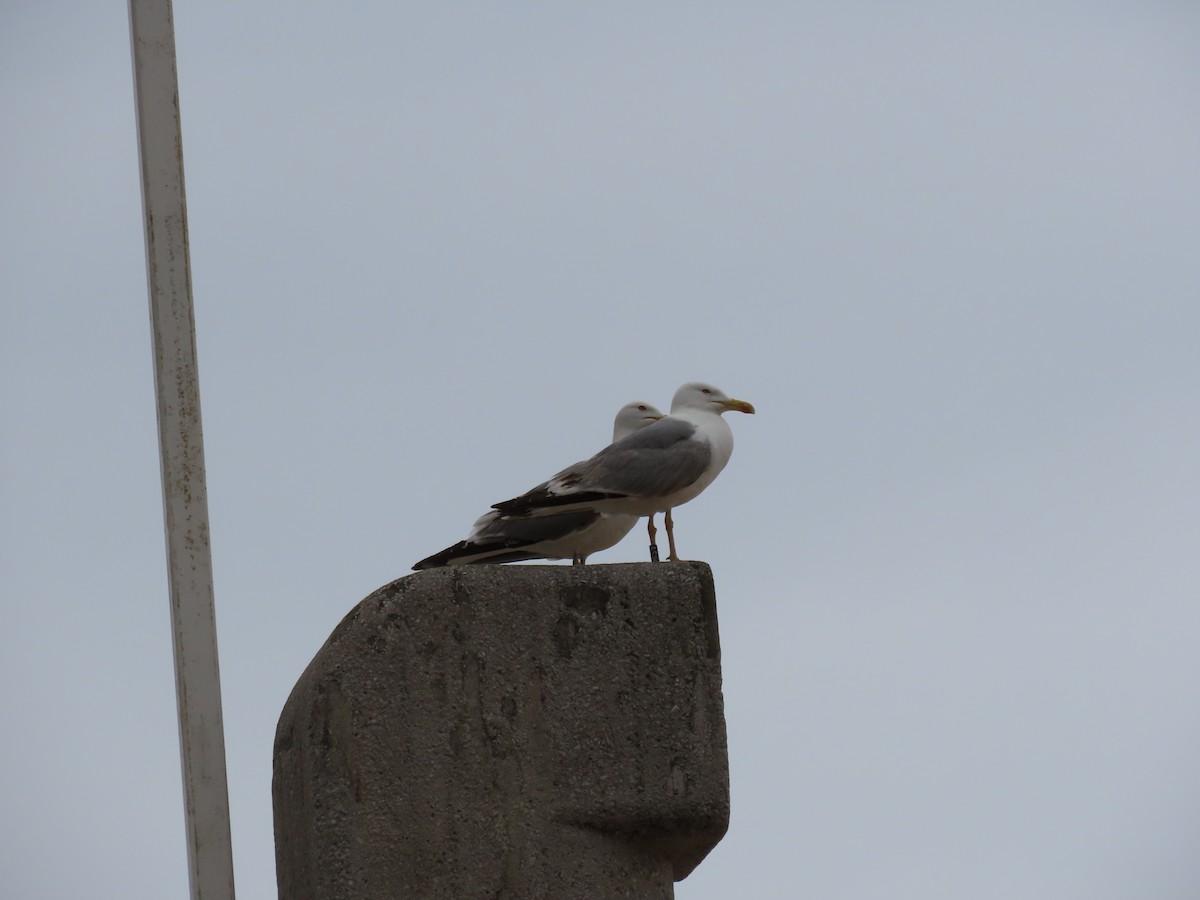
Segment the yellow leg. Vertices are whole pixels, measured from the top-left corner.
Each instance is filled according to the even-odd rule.
[[[664,517],[664,522],[669,544],[669,555],[668,559],[672,561],[680,561],[680,557],[677,554],[673,532],[673,522],[671,510],[667,510]]]

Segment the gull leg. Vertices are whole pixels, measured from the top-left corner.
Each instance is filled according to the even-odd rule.
[[[572,561],[572,565],[574,566],[585,565],[585,557],[583,557],[578,554],[573,554]]]
[[[680,557],[677,555],[673,532],[673,522],[671,510],[667,510],[664,517],[664,521],[669,543],[669,555],[668,559],[672,561],[680,561]]]
[[[656,544],[656,538],[657,530],[654,524],[654,516],[652,513],[648,519],[649,548],[650,554],[650,558],[652,562],[659,562],[659,555],[658,548]]]

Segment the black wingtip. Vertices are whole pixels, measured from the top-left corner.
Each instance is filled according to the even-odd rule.
[[[413,571],[418,571],[447,566],[453,559],[470,551],[473,545],[466,541],[461,541],[439,552],[419,561],[412,566]]]
[[[525,516],[540,510],[551,510],[559,507],[590,503],[610,499],[620,499],[627,495],[622,494],[601,492],[592,492],[569,494],[552,494],[548,492],[542,492],[536,495],[525,495],[495,504],[491,508],[499,511],[506,516]]]
[[[418,571],[451,566],[464,557],[475,556],[481,557],[466,562],[467,565],[529,561],[544,558],[539,554],[531,553],[509,543],[502,542],[480,543],[462,541],[414,564],[411,569]]]

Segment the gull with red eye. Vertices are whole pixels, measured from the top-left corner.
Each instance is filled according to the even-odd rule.
[[[733,450],[733,433],[722,415],[729,410],[752,414],[756,411],[750,403],[731,398],[715,386],[692,381],[680,387],[672,401],[671,414],[605,448],[591,458],[568,467],[524,494],[492,506],[504,517],[534,519],[545,516],[580,511],[652,517],[655,513],[664,512],[671,560],[678,560],[671,511],[699,495],[725,467]],[[650,529],[653,545],[653,520]]]

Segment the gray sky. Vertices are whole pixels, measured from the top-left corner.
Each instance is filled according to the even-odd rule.
[[[176,17],[237,879],[241,898],[274,896],[270,781],[273,726],[293,682],[343,614],[365,595],[463,534],[478,513],[603,445],[617,407],[636,398],[666,406],[679,383],[702,378],[756,404],[759,415],[731,417],[738,444],[726,473],[677,517],[680,552],[714,566],[721,619],[734,814],[728,837],[677,891],[678,898],[1191,900],[1200,895],[1200,518],[1200,7],[1188,3],[822,4],[268,4],[178,3]],[[4,404],[0,674],[0,883],[9,898],[185,897],[186,874],[126,9],[123,4],[6,4],[0,17],[2,391]],[[641,530],[595,562],[643,559]]]

